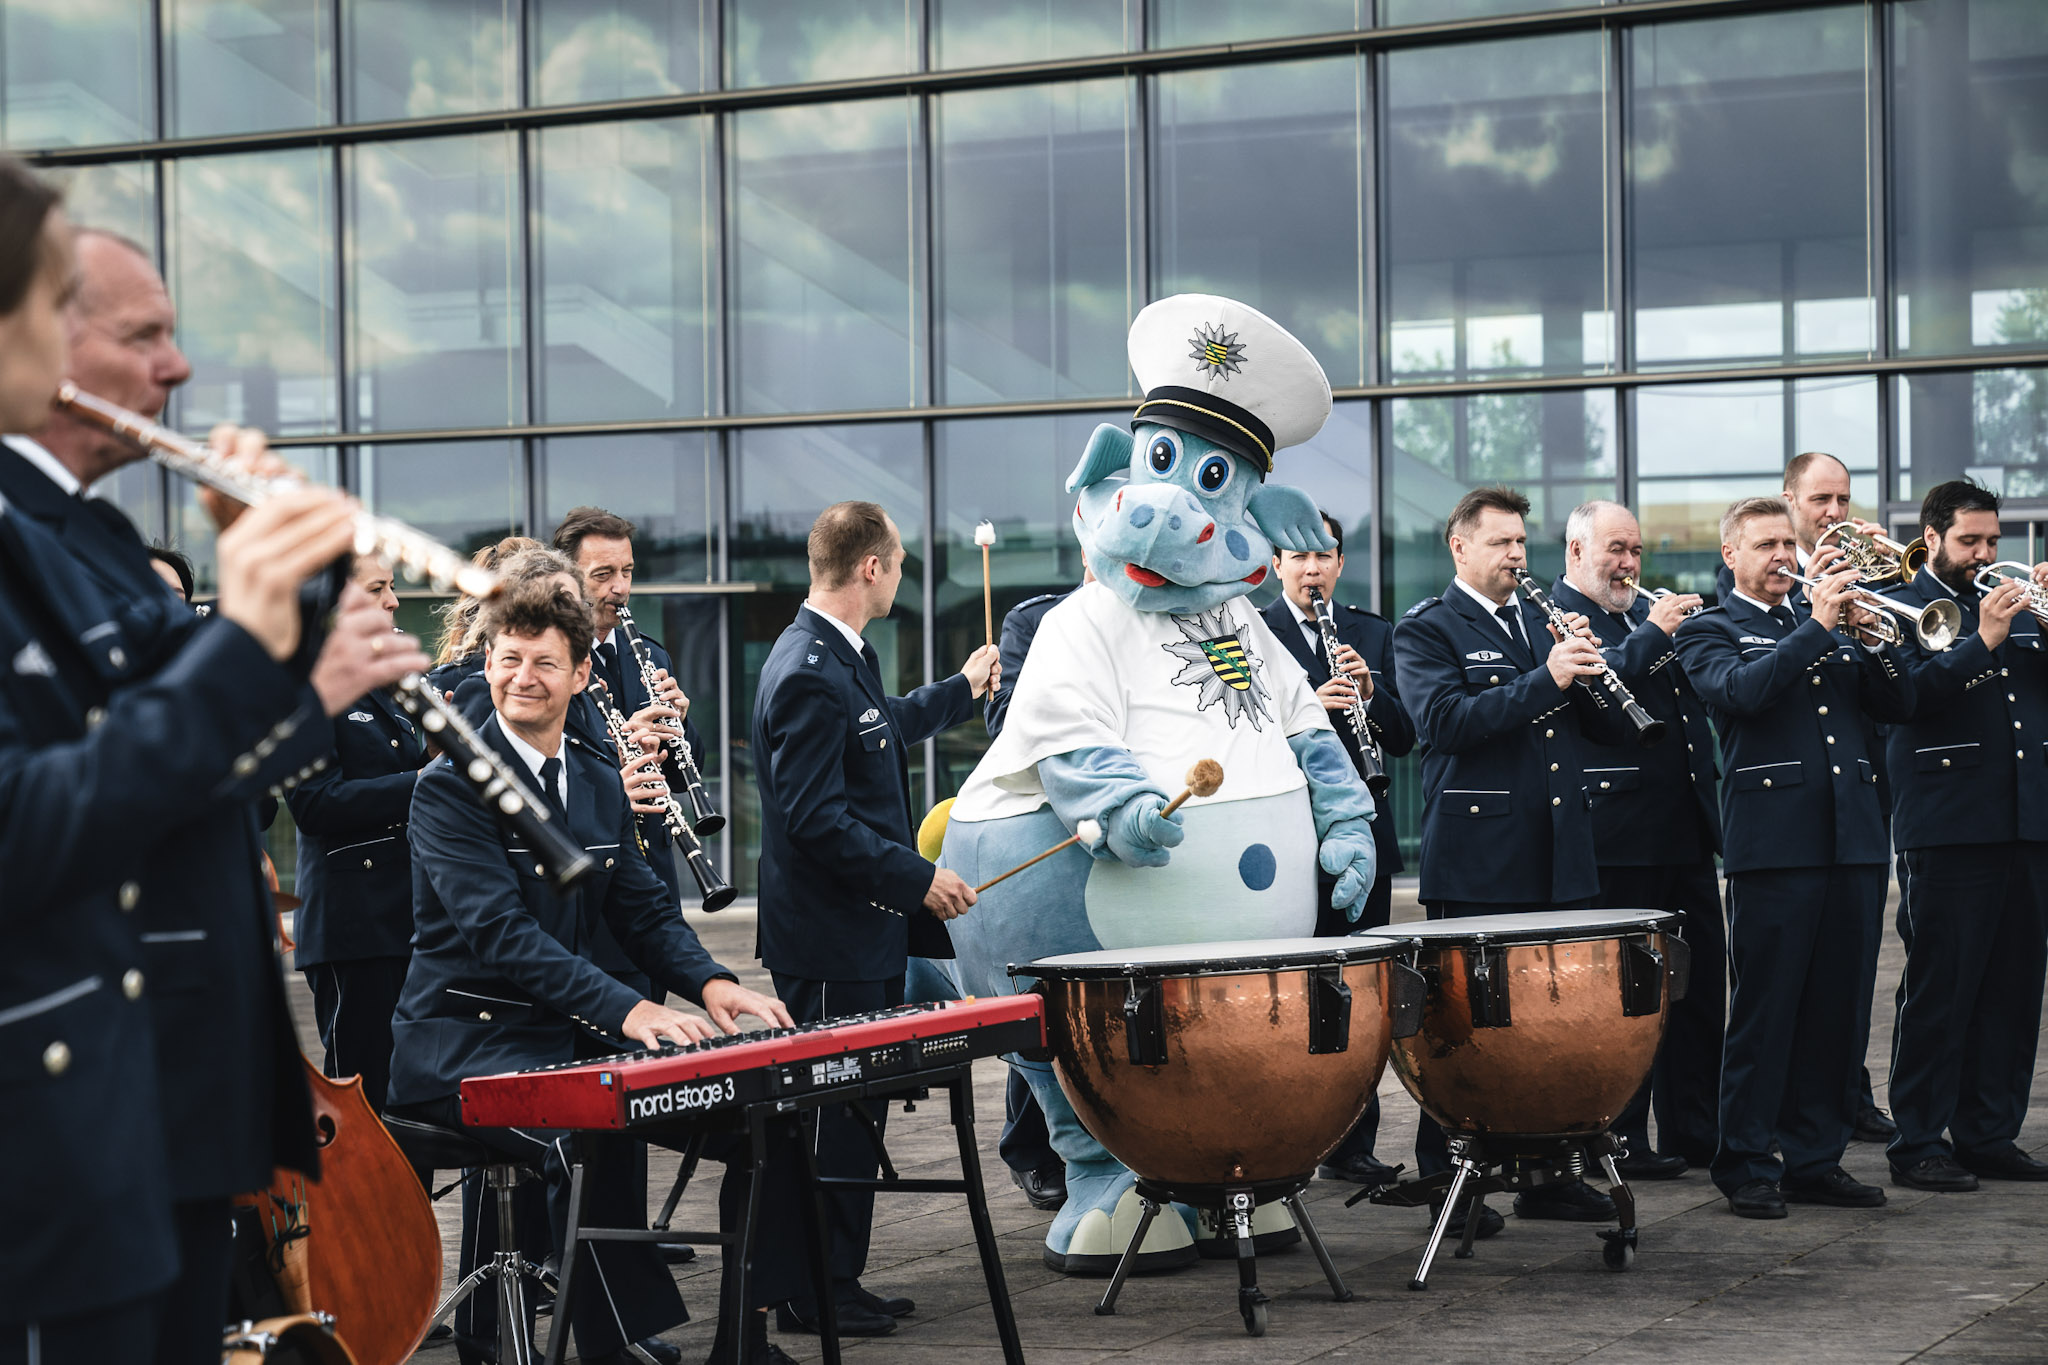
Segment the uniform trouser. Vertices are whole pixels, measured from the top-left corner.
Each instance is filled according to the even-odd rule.
[[[1379,871],[1358,921],[1350,921],[1330,903],[1337,880],[1318,869],[1318,918],[1315,932],[1317,937],[1340,937],[1389,924],[1391,920],[1391,876],[1383,870]],[[1381,1112],[1379,1097],[1375,1091],[1354,1127],[1325,1159],[1326,1163],[1337,1164],[1357,1155],[1371,1155],[1375,1147]]]
[[[1424,1178],[1450,1170],[1450,1159],[1444,1131],[1428,1113],[1420,1115],[1415,1148],[1418,1174]],[[1426,918],[1434,920],[1510,913],[1529,908],[1525,905],[1464,901],[1437,901],[1426,904]],[[1579,910],[1589,908],[1588,900],[1544,906],[1549,911]],[[1531,1193],[1538,1198],[1547,1197],[1548,1186]]]
[[[1956,1150],[1966,1157],[1991,1155],[2013,1143],[2024,1119],[2033,1077],[2048,949],[2048,843],[2014,843],[1908,849],[1901,856],[1907,882],[1900,911],[1908,951],[1893,1036],[1890,1100],[1899,1130],[1887,1149],[1892,1165],[1903,1168]]]
[[[584,1164],[585,1226],[645,1228],[647,1211],[643,1144],[618,1134],[572,1133],[549,1129],[464,1127],[456,1096],[403,1107],[430,1122],[456,1129],[519,1162],[540,1168],[545,1179],[551,1245],[560,1256],[567,1224],[572,1163]],[[578,1251],[575,1297],[569,1316],[579,1354],[586,1358],[622,1349],[625,1344],[658,1334],[688,1319],[679,1293],[654,1244],[587,1241]],[[482,1181],[474,1176],[465,1187],[464,1222],[457,1274],[464,1277],[498,1251],[495,1190],[468,1197]],[[473,1294],[458,1311],[455,1331],[468,1338],[486,1342],[495,1338],[495,1301],[489,1293]]]
[[[393,1043],[392,1022],[409,963],[409,955],[313,964],[303,970],[313,995],[314,1017],[325,1052],[322,1073],[332,1079],[361,1075],[365,1098],[381,1113],[387,1093]]]
[[[1049,1133],[1044,1115],[1023,1076],[1013,1068],[1008,1073],[1005,1101],[1005,1123],[999,1140],[998,1151],[1005,1164],[1019,1174],[1062,1169],[1064,1163],[1050,1145]]]
[[[889,1008],[904,1001],[904,977],[883,981],[843,982],[794,977],[776,971],[772,976],[777,994],[798,1024]],[[836,1191],[826,1197],[828,1259],[835,1285],[844,1288],[857,1281],[866,1268],[872,1226],[874,1197],[871,1191]],[[876,1148],[866,1126],[853,1115],[854,1105],[830,1105],[818,1110],[815,1157],[820,1176],[873,1179],[879,1170]],[[886,1101],[857,1102],[873,1123],[876,1140],[884,1133],[889,1106]],[[790,1255],[802,1258],[802,1239],[793,1231],[788,1240]],[[798,1306],[807,1309],[814,1300],[807,1297]]]
[[[175,1202],[173,1212],[179,1259],[179,1278],[163,1293],[157,1325],[154,1365],[219,1365],[222,1329],[227,1320],[234,1233],[229,1201],[225,1198]]]
[[[1727,940],[1716,869],[1711,856],[1701,862],[1661,866],[1601,867],[1602,891],[1595,908],[1661,910],[1683,915],[1682,933],[1691,957],[1686,997],[1669,1005],[1665,1033],[1649,1081],[1612,1124],[1612,1131],[1627,1142],[1632,1156],[1651,1152],[1647,1121],[1654,1106],[1662,1152],[1683,1154],[1702,1166],[1710,1162],[1717,1145],[1720,1074],[1726,1010]]]
[[[1861,1060],[1868,1033],[1886,882],[1885,864],[1861,864],[1730,873],[1728,937],[1732,986],[1722,1067],[1719,1145],[1711,1172],[1717,1187],[1729,1194],[1753,1179],[1814,1181],[1839,1164],[1861,1104]]]
[[[0,1322],[0,1365],[106,1365],[110,1362],[148,1362],[151,1358],[163,1296],[161,1291],[70,1316],[25,1322]],[[219,1359],[219,1333],[215,1333],[212,1362]]]

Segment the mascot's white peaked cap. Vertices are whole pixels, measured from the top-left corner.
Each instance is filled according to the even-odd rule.
[[[1322,428],[1332,409],[1331,387],[1319,363],[1299,340],[1261,312],[1239,301],[1206,294],[1181,294],[1158,300],[1141,310],[1127,336],[1130,366],[1146,396],[1133,415],[1133,426],[1150,423],[1198,434],[1242,455],[1269,475],[1276,450],[1308,441]]]

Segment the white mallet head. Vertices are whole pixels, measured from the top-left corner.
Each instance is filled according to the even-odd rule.
[[[1101,825],[1093,819],[1083,819],[1077,823],[1074,833],[1082,845],[1092,848],[1102,837]]]
[[[997,542],[996,532],[992,521],[984,520],[976,524],[974,535],[974,543],[978,546],[994,546]]]

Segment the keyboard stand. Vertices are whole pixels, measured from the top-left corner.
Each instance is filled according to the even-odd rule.
[[[569,1335],[570,1306],[584,1243],[610,1241],[715,1245],[738,1257],[739,1273],[731,1277],[720,1304],[720,1318],[728,1324],[733,1365],[743,1362],[746,1291],[758,1236],[759,1210],[771,1134],[777,1126],[794,1125],[804,1159],[799,1176],[810,1197],[799,1199],[814,1285],[830,1286],[823,1194],[829,1189],[865,1189],[880,1193],[956,1193],[965,1195],[1006,1365],[1023,1365],[1024,1358],[987,1203],[974,1130],[971,1063],[894,1076],[793,1099],[770,1100],[748,1105],[742,1111],[753,1163],[745,1224],[739,1233],[584,1227],[583,1164],[572,1163],[570,1202],[556,1308],[545,1365],[562,1365]],[[820,1107],[857,1100],[898,1098],[926,1089],[947,1091],[961,1161],[960,1179],[906,1179],[896,1176],[884,1153],[881,1161],[884,1177],[866,1180],[818,1175],[810,1139]],[[825,1365],[842,1365],[833,1295],[817,1294],[821,1345]],[[657,1140],[686,1138],[711,1126],[700,1120],[641,1135]]]

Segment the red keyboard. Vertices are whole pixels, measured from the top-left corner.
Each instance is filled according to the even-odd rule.
[[[605,1130],[658,1127],[771,1099],[805,1096],[1045,1045],[1040,996],[1030,994],[902,1006],[865,1015],[828,1019],[797,1028],[735,1034],[695,1044],[464,1080],[460,1088],[464,1122],[470,1126]]]

